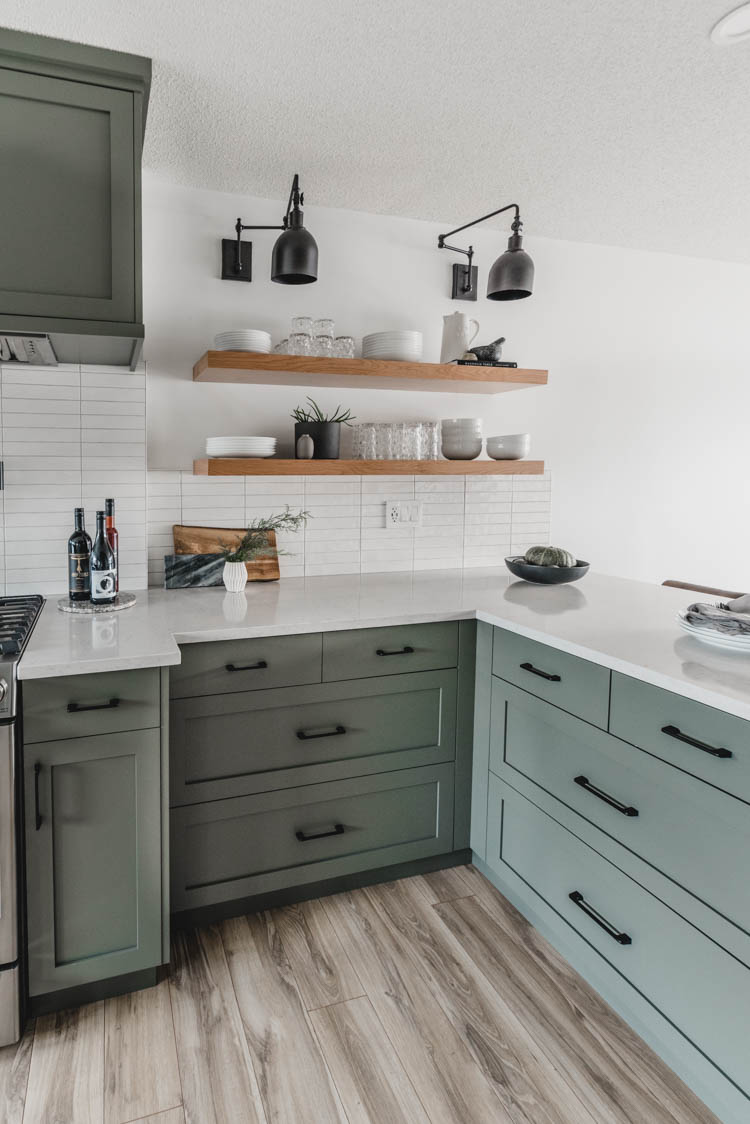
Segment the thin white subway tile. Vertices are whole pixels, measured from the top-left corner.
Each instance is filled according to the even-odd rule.
[[[126,389],[103,387],[87,386],[81,388],[82,402],[96,403],[100,404],[106,402],[117,404],[118,408],[120,403],[132,403],[145,404],[145,392],[144,388]]]
[[[139,458],[145,467],[145,459],[146,447],[144,442],[133,442],[129,431],[113,430],[107,437],[106,441],[87,439],[82,433],[81,447],[84,460],[98,458],[107,459],[110,454],[114,452],[114,459],[125,457]],[[92,436],[101,436],[94,432]]]
[[[414,484],[416,498],[433,493],[437,493],[463,496],[464,490],[464,477],[441,476],[434,479],[427,479],[416,476]]]
[[[94,369],[84,364],[81,368],[81,388],[94,387],[123,388],[134,389],[140,388],[145,390],[145,374],[134,372],[125,373],[121,370]]]
[[[75,458],[45,458],[29,459],[34,466],[26,468],[23,462],[26,458],[16,458],[12,465],[6,461],[5,470],[5,479],[6,489],[16,485],[48,485],[52,488],[61,485],[76,485],[80,491],[81,477],[80,466],[75,465]],[[67,462],[63,465],[56,464],[57,460]],[[52,460],[52,464],[45,463]],[[75,466],[71,467],[70,462]],[[40,461],[45,462],[40,465]]]
[[[41,408],[49,401],[64,401],[75,404],[76,413],[80,406],[80,391],[77,383],[73,384],[40,385],[23,381],[10,383],[4,378],[2,382],[2,396],[4,409],[13,401],[30,402],[39,403]]]
[[[9,399],[3,398],[3,426],[8,429],[20,427],[31,428],[59,428],[80,427],[80,408],[77,399],[59,400]]]
[[[141,419],[141,424],[145,424],[145,397],[141,397],[137,400],[109,402],[100,398],[89,401],[85,400],[81,401],[80,410],[82,418],[100,415],[104,413],[121,416],[133,416]]]
[[[71,386],[80,387],[80,367],[76,364],[59,364],[55,367],[39,366],[28,364],[20,364],[16,366],[3,364],[2,369],[2,380],[3,390],[6,386],[17,385]]]
[[[113,484],[141,483],[144,479],[144,469],[136,469],[115,467],[108,470],[106,464],[99,468],[96,464],[88,465],[84,464],[82,472],[83,485],[99,486],[103,473],[102,468],[106,473],[107,479]]]
[[[312,560],[316,560],[322,555],[328,555],[335,554],[338,558],[339,554],[356,553],[360,551],[360,543],[359,538],[338,538],[334,541],[328,540],[310,540],[305,543],[305,555]]]
[[[330,564],[321,564],[309,565],[306,561],[305,566],[305,576],[318,576],[342,574],[356,574],[360,572],[360,565],[359,560],[349,563],[345,563],[341,561],[334,562]]]
[[[80,440],[71,441],[49,440],[42,441],[37,438],[32,438],[27,441],[9,439],[7,429],[3,436],[3,449],[6,466],[10,463],[11,458],[25,461],[26,465],[18,463],[17,467],[41,468],[48,467],[74,468],[80,466]],[[47,432],[58,434],[65,431],[51,430]],[[63,460],[71,462],[64,465]]]
[[[136,433],[141,439],[145,431],[145,424],[143,416],[124,414],[113,412],[109,414],[91,414],[81,415],[81,422],[84,440],[125,440],[126,438],[115,438],[110,436],[115,432],[124,431],[134,434],[129,439],[134,441]]]

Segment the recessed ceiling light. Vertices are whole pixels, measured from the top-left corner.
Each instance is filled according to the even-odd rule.
[[[713,28],[711,32],[711,40],[718,45],[730,45],[750,38],[750,3],[745,3],[724,16]]]

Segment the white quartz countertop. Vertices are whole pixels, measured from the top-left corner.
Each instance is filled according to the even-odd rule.
[[[154,590],[139,592],[133,609],[89,617],[60,613],[54,598],[47,602],[18,668],[21,680],[179,664],[179,644],[228,639],[350,629],[433,621],[478,618],[750,720],[750,655],[719,652],[680,632],[675,613],[693,598],[689,592],[589,572],[580,583],[560,586],[534,586],[493,568],[286,579],[273,583],[250,583],[243,594],[229,594],[222,589]]]

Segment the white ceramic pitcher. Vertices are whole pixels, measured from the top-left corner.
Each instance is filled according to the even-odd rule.
[[[452,314],[444,316],[444,322],[440,362],[445,363],[462,358],[479,331],[480,326],[478,321],[469,317],[463,312],[457,311]]]

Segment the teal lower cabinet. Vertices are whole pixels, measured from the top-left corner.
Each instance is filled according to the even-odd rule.
[[[159,728],[44,742],[25,746],[25,796],[29,990],[32,997],[150,969],[162,963],[162,737]]]
[[[456,736],[456,671],[452,670],[420,673],[174,700],[171,706],[171,801],[174,806],[193,803],[454,760]]]
[[[572,964],[710,1106],[728,1124],[744,1124],[750,1117],[750,970],[709,937],[524,796],[490,772],[488,796],[487,857],[479,867]]]
[[[577,814],[737,927],[739,936],[750,955],[750,880],[747,876],[750,847],[750,813],[746,804],[577,718],[493,677],[491,711],[490,770],[532,795],[536,785],[545,804],[550,796]]]
[[[450,852],[453,846],[454,772],[452,763],[402,770],[215,801],[171,809],[172,909],[180,911],[236,900],[372,869]]]

